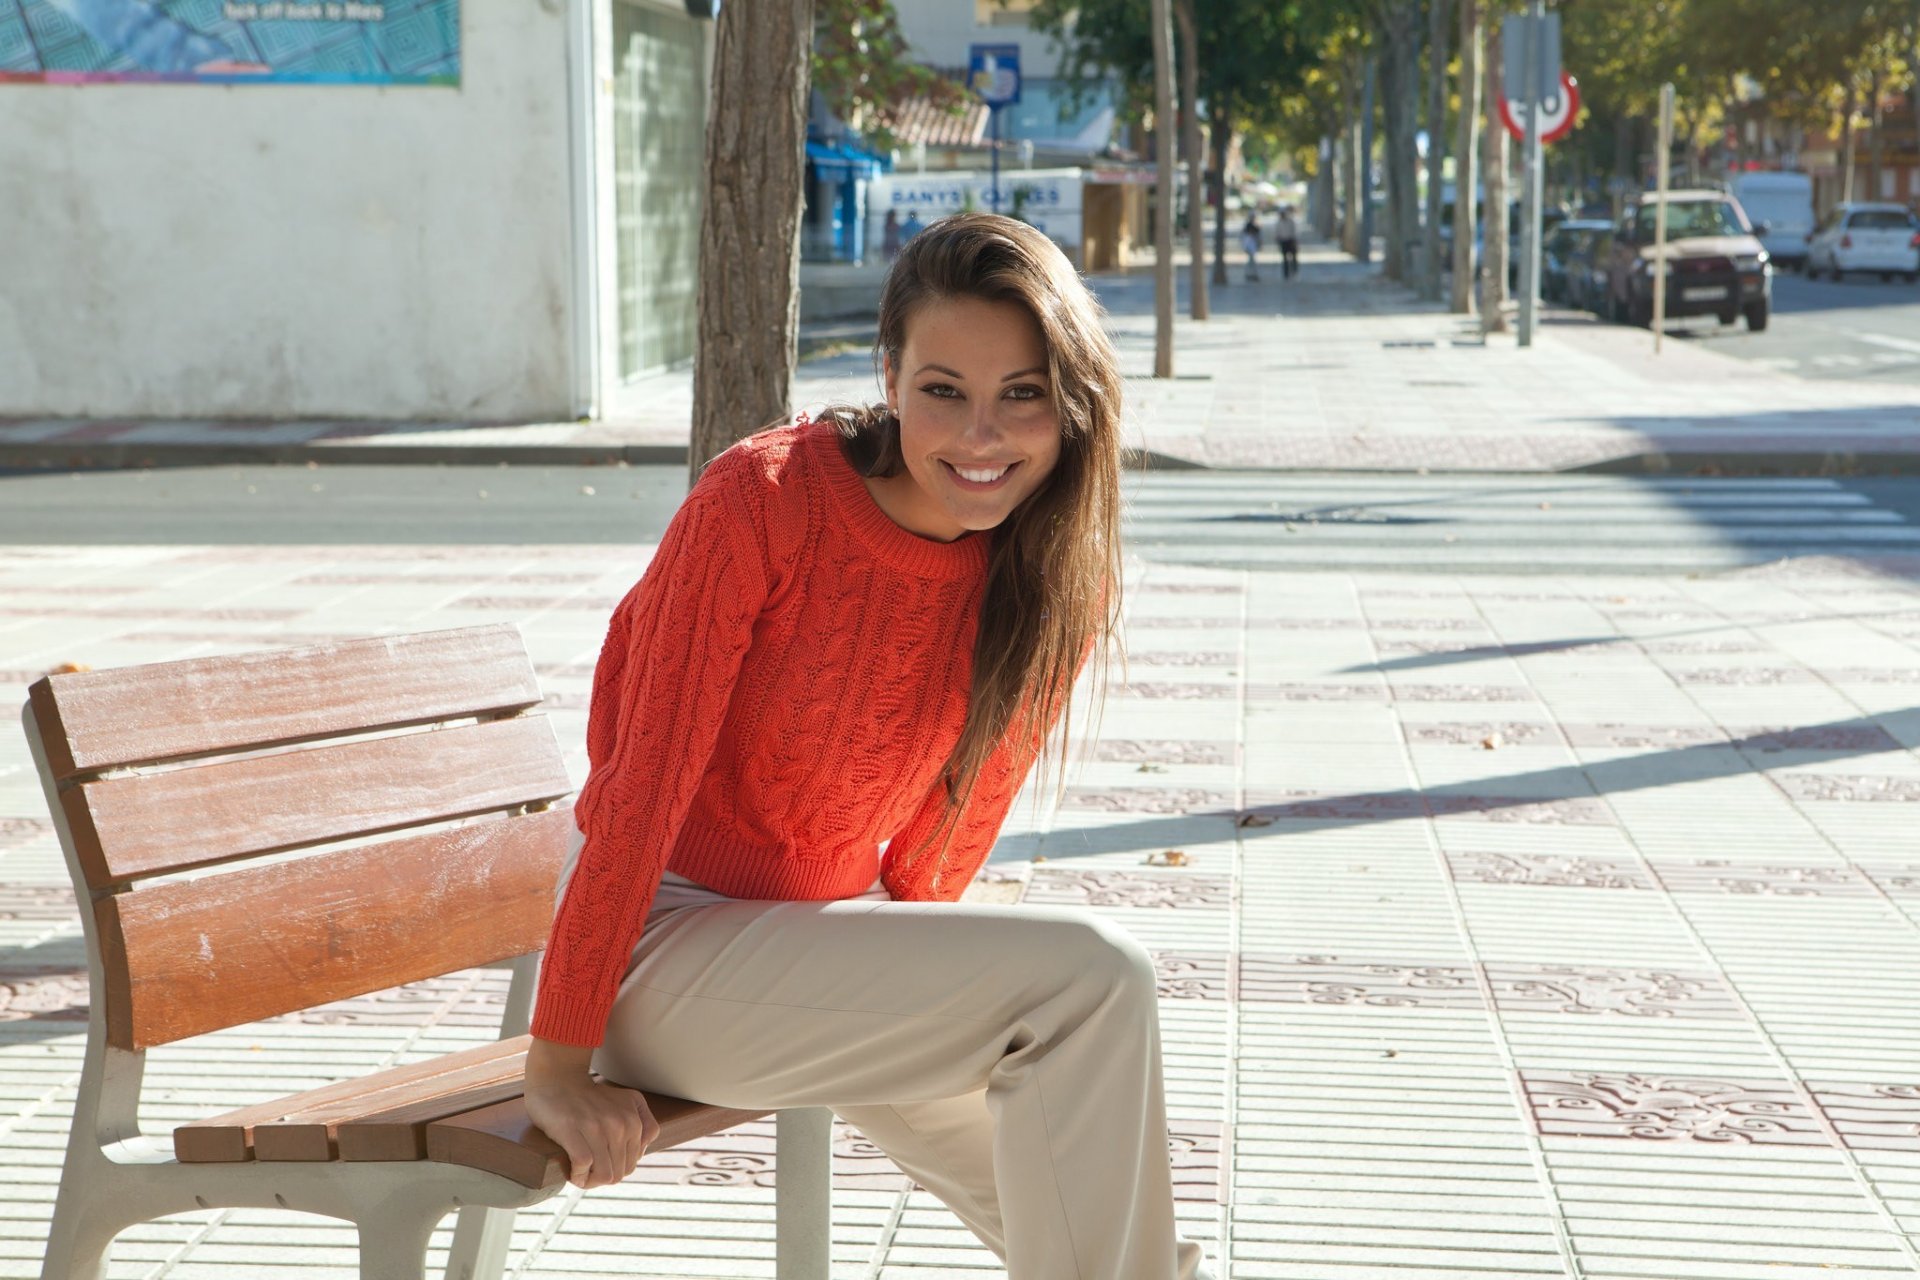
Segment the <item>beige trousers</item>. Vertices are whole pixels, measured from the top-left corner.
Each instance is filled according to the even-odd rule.
[[[1087,912],[1026,906],[892,902],[883,891],[832,903],[731,900],[682,882],[664,885],[614,1005],[595,1067],[607,1078],[641,1089],[742,1109],[830,1107],[954,1211],[1007,1265],[1010,1280],[1193,1280],[1208,1275],[1199,1246],[1176,1236],[1164,1111],[1155,973],[1150,957],[1130,935]]]

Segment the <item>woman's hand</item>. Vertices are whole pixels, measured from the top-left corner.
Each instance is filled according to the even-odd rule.
[[[639,1092],[593,1079],[587,1070],[593,1050],[536,1039],[532,1041],[527,1060],[525,1103],[530,1120],[567,1152],[571,1168],[569,1181],[584,1189],[617,1183],[627,1177],[658,1134],[658,1126]]]

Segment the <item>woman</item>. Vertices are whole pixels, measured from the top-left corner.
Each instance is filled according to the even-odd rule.
[[[763,431],[715,459],[676,516],[645,576],[616,610],[596,674],[587,733],[592,770],[575,806],[577,830],[542,974],[527,1071],[529,1116],[569,1153],[574,1183],[591,1188],[625,1178],[655,1131],[637,1088],[738,1108],[831,1107],[943,1200],[1023,1280],[1165,1280],[1201,1275],[1199,1247],[1175,1237],[1152,961],[1133,939],[1086,912],[959,903],[1047,736],[1066,711],[1082,661],[1111,636],[1118,610],[1120,373],[1094,301],[1064,257],[1039,231],[1000,216],[945,218],[905,244],[882,293],[878,334],[886,402]]]
[[[1257,212],[1250,212],[1241,230],[1241,244],[1247,256],[1247,272],[1246,279],[1250,282],[1257,282],[1259,278],[1257,272],[1257,256],[1261,247],[1262,236]]]

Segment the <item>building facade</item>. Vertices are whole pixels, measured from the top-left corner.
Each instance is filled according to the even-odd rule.
[[[621,383],[691,361],[711,25],[676,0],[462,0],[453,20],[458,72],[371,84],[328,72],[308,83],[190,83],[0,78],[0,416],[532,420],[591,416]]]

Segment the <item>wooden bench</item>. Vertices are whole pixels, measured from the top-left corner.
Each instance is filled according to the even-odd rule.
[[[563,802],[571,788],[529,659],[514,627],[488,626],[44,677],[32,686],[21,717],[79,898],[89,960],[91,1008],[83,1074],[42,1275],[48,1280],[102,1280],[113,1237],[130,1225],[193,1209],[276,1206],[352,1221],[359,1231],[362,1280],[422,1280],[429,1234],[449,1212],[460,1211],[447,1277],[499,1277],[514,1211],[554,1195],[566,1182],[564,1154],[528,1122],[520,1093],[537,954],[546,938],[571,817]],[[451,972],[509,960],[514,968],[500,1041],[209,1117],[175,1129],[169,1142],[139,1130],[144,1051],[194,1036]],[[778,1116],[777,1268],[781,1280],[827,1280],[829,1113],[807,1109]],[[662,1128],[658,1151],[761,1117],[669,1098],[648,1098]]]

